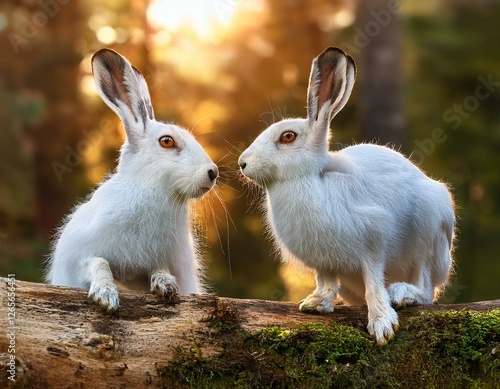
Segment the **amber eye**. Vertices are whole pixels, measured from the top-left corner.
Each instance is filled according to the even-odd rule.
[[[174,139],[170,136],[163,136],[159,138],[159,142],[162,148],[170,148],[174,147],[175,144]]]
[[[280,137],[280,142],[283,143],[289,143],[293,142],[296,138],[297,134],[292,131],[286,131],[282,133]]]

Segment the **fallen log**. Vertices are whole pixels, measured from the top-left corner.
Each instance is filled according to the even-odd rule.
[[[500,387],[500,300],[462,304],[413,307],[399,310],[400,330],[395,339],[385,347],[378,347],[366,331],[367,307],[338,306],[333,314],[320,315],[300,313],[296,303],[256,300],[244,300],[205,295],[182,295],[177,303],[168,303],[149,293],[124,291],[120,295],[120,308],[117,313],[109,314],[89,300],[85,290],[0,278],[0,312],[0,388],[43,388],[270,387],[428,387],[470,387]]]

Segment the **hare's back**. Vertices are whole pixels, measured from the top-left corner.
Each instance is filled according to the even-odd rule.
[[[414,174],[415,176],[426,177],[423,172],[400,153],[388,147],[372,144],[359,144],[345,148],[339,152],[349,158],[356,167],[359,173],[375,174],[383,176],[389,174],[393,175],[402,174]]]
[[[428,205],[424,208],[432,207],[437,200],[441,204],[450,202],[449,191],[445,185],[430,178],[400,153],[388,147],[370,144],[361,144],[345,148],[338,153],[349,160],[356,177],[356,185],[363,186],[365,193],[370,193],[371,197],[380,198],[381,202],[385,201],[401,203],[406,199],[409,203],[422,202]]]

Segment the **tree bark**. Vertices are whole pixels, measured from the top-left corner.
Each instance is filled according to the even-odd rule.
[[[363,46],[359,58],[360,65],[363,70],[360,75],[359,80],[360,90],[359,97],[361,112],[361,123],[364,138],[369,141],[375,141],[380,144],[391,144],[397,149],[405,150],[407,140],[405,116],[403,107],[401,54],[402,48],[401,40],[403,32],[401,26],[400,11],[394,13],[391,9],[391,1],[383,0],[373,0],[369,1],[360,1],[358,5],[358,19],[360,24],[358,34],[363,35]]]
[[[255,300],[241,300],[210,295],[182,295],[177,303],[168,303],[149,293],[124,291],[120,292],[121,304],[118,312],[109,314],[89,300],[86,290],[19,281],[14,284],[11,279],[0,278],[1,311],[0,316],[0,387],[33,388],[126,388],[158,387],[163,385],[158,375],[158,366],[166,366],[175,356],[175,350],[196,348],[200,356],[217,356],[221,349],[221,342],[208,341],[216,330],[213,325],[214,319],[232,315],[242,330],[253,332],[274,326],[292,328],[309,323],[329,325],[334,322],[343,324],[365,332],[367,321],[367,307],[338,306],[333,314],[319,315],[300,313],[296,303]],[[419,316],[423,310],[430,312],[469,309],[473,311],[484,311],[500,307],[500,300],[467,304],[441,305],[408,308],[399,312],[400,321]],[[15,381],[9,380],[9,360],[15,356]],[[15,312],[15,322],[9,321],[13,316],[9,312]]]

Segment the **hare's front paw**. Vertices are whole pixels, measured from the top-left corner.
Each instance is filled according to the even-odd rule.
[[[391,308],[387,315],[379,316],[369,320],[367,328],[370,335],[375,337],[378,345],[384,345],[395,336],[395,334],[399,328],[398,319],[396,312]]]
[[[173,301],[177,299],[177,294],[178,286],[177,288],[176,278],[172,275],[165,272],[154,274],[151,279],[151,292],[161,297],[165,297],[168,301]]]
[[[303,300],[301,301],[299,306],[299,310],[305,312],[311,312],[328,313],[334,311],[334,297],[329,295],[325,295],[314,293],[312,293]]]
[[[423,304],[424,300],[423,296],[420,290],[414,285],[402,282],[398,282],[390,285],[387,289],[391,303],[395,308],[403,307],[408,305],[412,305]]]
[[[90,287],[88,296],[92,298],[97,303],[105,308],[109,311],[114,311],[118,309],[119,305],[119,297],[118,290],[115,284],[111,281],[102,281],[100,282],[92,282]]]

